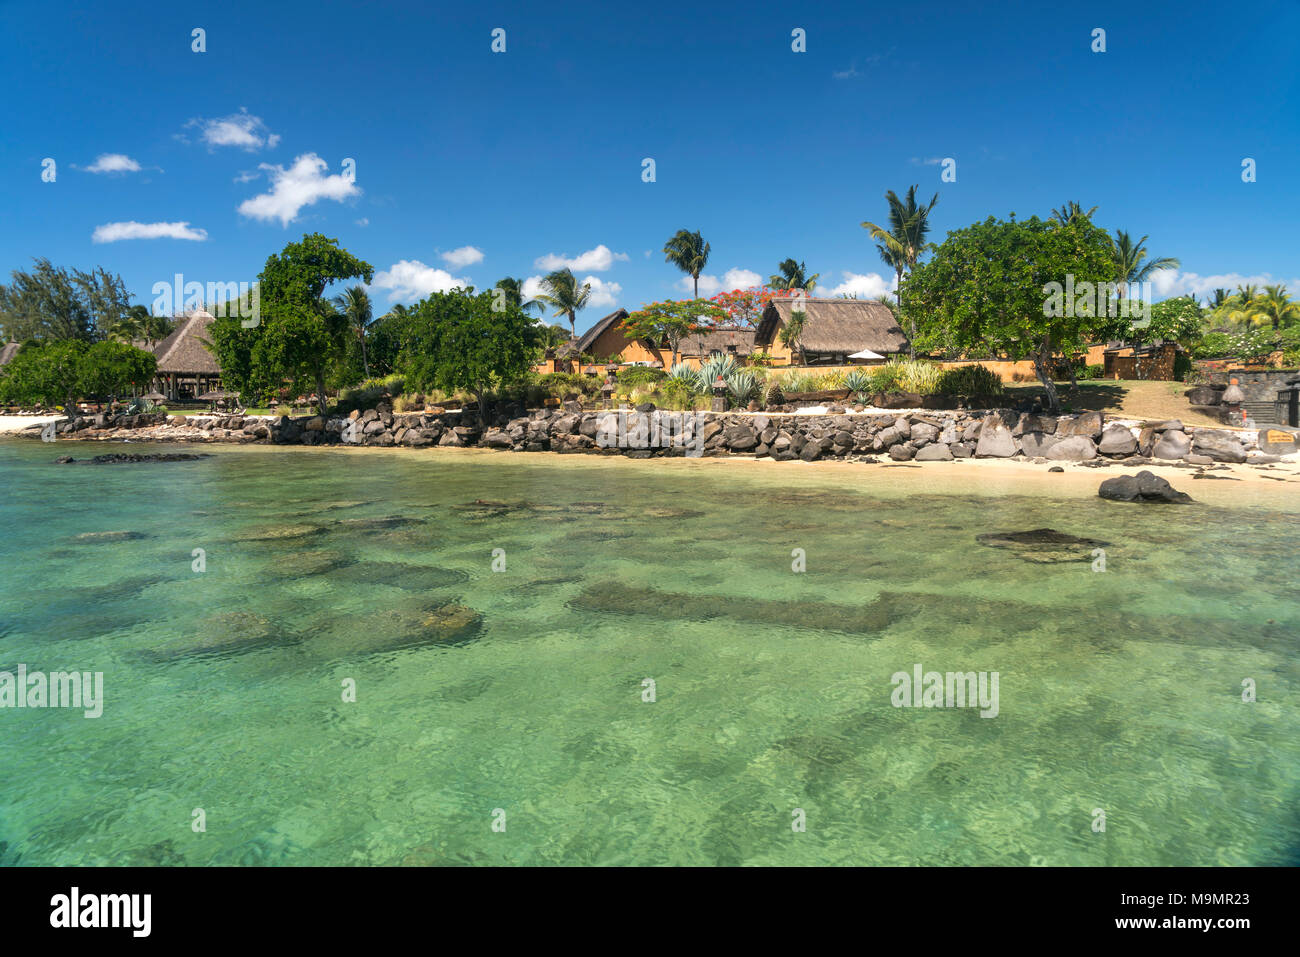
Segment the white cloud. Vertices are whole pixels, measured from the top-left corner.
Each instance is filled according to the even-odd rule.
[[[441,258],[453,268],[460,268],[480,262],[484,259],[484,252],[472,246],[465,246],[440,254]]]
[[[469,279],[454,277],[444,270],[429,266],[417,260],[403,260],[393,264],[389,269],[377,272],[370,287],[389,291],[389,301],[421,299],[434,292],[445,291],[470,285]]]
[[[325,161],[312,152],[297,157],[288,169],[277,165],[261,164],[260,168],[268,173],[271,180],[271,191],[246,200],[239,205],[238,212],[242,215],[261,220],[279,219],[284,227],[296,218],[302,207],[313,204],[322,199],[340,201],[361,195],[361,189],[342,174],[325,174],[328,167]]]
[[[591,292],[588,301],[588,306],[600,308],[617,306],[618,298],[622,293],[622,287],[619,283],[604,281],[593,275],[589,275],[581,281],[591,285]]]
[[[536,298],[544,291],[542,283],[544,277],[540,275],[536,275],[525,278],[521,290],[521,295],[525,301]]]
[[[258,178],[262,175],[260,171],[241,171],[233,180],[234,183],[239,184],[249,182]]]
[[[896,285],[896,277],[885,278],[876,273],[856,274],[849,271],[841,271],[843,280],[839,285],[829,289],[824,289],[820,286],[816,288],[815,293],[818,297],[834,298],[843,295],[854,295],[861,299],[873,299],[879,296],[892,293]]]
[[[104,224],[96,227],[91,238],[93,243],[109,243],[124,240],[166,238],[199,241],[206,240],[208,235],[205,229],[191,228],[189,222],[157,223],[142,223],[131,221]]]
[[[263,119],[250,114],[242,107],[240,112],[226,117],[206,119],[198,118],[189,121],[185,127],[198,127],[201,139],[210,147],[233,146],[253,152],[264,147],[273,148],[279,143],[280,135],[269,133]]]
[[[125,154],[106,153],[100,155],[92,165],[85,167],[84,171],[97,174],[104,173],[114,173],[137,172],[142,168],[139,163]]]
[[[613,253],[605,244],[601,244],[571,259],[561,254],[550,254],[537,258],[534,264],[536,268],[548,271],[555,271],[566,267],[574,271],[606,271],[611,268],[614,261],[629,261],[628,255],[623,253]]]
[[[1215,288],[1224,288],[1234,293],[1238,285],[1252,285],[1261,286],[1282,283],[1294,294],[1300,287],[1300,278],[1285,280],[1273,278],[1269,273],[1250,275],[1233,273],[1202,276],[1193,272],[1183,272],[1173,269],[1157,271],[1150,279],[1155,295],[1160,298],[1167,298],[1193,294],[1199,299],[1208,296]]]
[[[701,274],[699,278],[699,293],[701,297],[711,297],[719,292],[750,288],[761,285],[763,281],[762,277],[753,271],[739,268],[734,268],[727,271],[720,280],[716,275]],[[695,282],[691,276],[687,275],[676,282],[676,288],[686,293],[694,294]]]
[[[361,227],[365,227],[369,225],[369,221],[367,217],[360,218],[362,219],[355,220],[355,224]]]

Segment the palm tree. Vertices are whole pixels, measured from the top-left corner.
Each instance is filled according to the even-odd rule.
[[[799,353],[801,365],[807,365],[806,356],[802,342],[802,333],[804,329],[807,314],[802,310],[793,310],[789,319],[779,332],[779,340],[788,348],[792,350],[797,349]]]
[[[516,307],[526,313],[535,308],[540,313],[544,311],[542,304],[535,299],[525,300],[523,290],[524,282],[520,278],[504,277],[497,282],[494,288],[502,290],[506,304]]]
[[[579,284],[571,269],[567,267],[549,274],[542,281],[542,292],[538,294],[537,300],[556,309],[555,316],[565,315],[570,323],[571,337],[576,338],[576,312],[584,308],[590,299],[591,288],[589,283]]]
[[[1091,219],[1092,215],[1099,209],[1095,206],[1085,212],[1078,202],[1069,201],[1059,209],[1052,209],[1051,218],[1062,225],[1067,225],[1078,219]]]
[[[333,299],[333,305],[347,321],[350,328],[354,330],[361,347],[365,379],[370,379],[370,374],[366,344],[366,332],[372,321],[373,314],[371,301],[364,287],[360,285],[354,285]]]
[[[1256,300],[1258,305],[1258,315],[1271,324],[1274,331],[1300,318],[1300,303],[1291,300],[1284,285],[1265,285],[1265,293]]]
[[[806,264],[801,261],[797,262],[792,258],[788,258],[778,265],[778,273],[771,276],[768,283],[774,288],[783,290],[794,289],[801,289],[807,292],[811,293],[816,286],[820,273],[806,276]]]
[[[1117,271],[1116,281],[1121,285],[1121,296],[1124,287],[1131,283],[1140,283],[1148,281],[1155,272],[1167,269],[1177,269],[1180,265],[1180,260],[1173,257],[1152,258],[1150,261],[1144,262],[1148,254],[1144,244],[1149,236],[1144,236],[1135,243],[1127,232],[1117,229],[1116,235],[1111,241],[1112,250],[1111,255]]]
[[[1237,286],[1237,292],[1225,304],[1228,322],[1247,325],[1261,324],[1268,319],[1260,307],[1262,298],[1257,285],[1252,284],[1246,284]]]
[[[128,344],[143,338],[140,320],[128,313],[109,325],[106,331],[106,335],[108,339]]]
[[[1209,309],[1216,310],[1223,306],[1228,302],[1230,295],[1227,289],[1223,288],[1216,288],[1211,291],[1211,295],[1207,299],[1207,305]]]
[[[699,299],[698,284],[700,274],[707,263],[711,249],[710,244],[704,242],[699,231],[692,233],[685,229],[679,229],[675,235],[669,239],[664,248],[666,262],[672,263],[694,280],[694,297]]]
[[[891,189],[884,195],[889,205],[889,230],[868,221],[861,223],[879,244],[877,248],[883,261],[895,268],[899,309],[902,313],[901,289],[904,267],[910,272],[917,264],[921,255],[930,248],[925,239],[930,229],[928,217],[937,203],[937,192],[927,206],[917,205],[915,196],[918,185],[913,184],[908,190],[905,201],[900,199]],[[909,354],[915,356],[915,319],[910,319]]]

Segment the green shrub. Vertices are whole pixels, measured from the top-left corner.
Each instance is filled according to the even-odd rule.
[[[1001,378],[986,366],[976,364],[946,369],[939,374],[936,384],[936,390],[939,394],[950,395],[995,395],[1003,392],[1003,384]]]
[[[1104,364],[1087,364],[1078,374],[1077,378],[1085,380],[1090,380],[1101,379],[1104,375]]]
[[[873,385],[873,391],[887,392],[902,391],[924,395],[937,393],[941,369],[936,363],[894,357],[883,365],[875,368],[871,374]]]
[[[346,413],[356,409],[363,410],[373,408],[383,395],[399,396],[404,392],[406,377],[398,372],[385,377],[366,379],[356,386],[340,390],[337,405],[340,412]]]
[[[618,385],[630,388],[649,385],[653,386],[658,384],[667,378],[667,374],[663,370],[644,366],[631,366],[620,369],[616,375],[616,381]]]

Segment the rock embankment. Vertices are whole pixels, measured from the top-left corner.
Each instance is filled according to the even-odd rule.
[[[643,458],[657,455],[756,456],[780,461],[885,457],[895,462],[1020,457],[1043,463],[1070,462],[1088,466],[1182,462],[1194,465],[1279,461],[1257,450],[1255,431],[1186,427],[1177,420],[1153,422],[1108,419],[1100,411],[1062,417],[1006,410],[930,411],[901,414],[879,411],[841,414],[691,413],[660,411],[644,405],[635,410],[593,411],[569,402],[565,407],[534,410],[508,409],[481,425],[472,411],[434,409],[420,413],[396,414],[384,405],[343,418],[199,415],[188,417],[153,415],[77,420],[59,426],[59,438],[144,441],[219,442],[396,447],[478,447],[501,450],[604,453]]]

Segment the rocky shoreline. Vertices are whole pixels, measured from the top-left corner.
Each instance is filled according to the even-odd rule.
[[[207,443],[211,442],[380,447],[472,447],[521,452],[572,452],[648,458],[654,456],[742,456],[811,462],[821,460],[920,462],[975,458],[1026,459],[1039,463],[1073,463],[1086,466],[1162,463],[1207,466],[1219,463],[1267,464],[1284,460],[1260,448],[1256,431],[1190,427],[1176,420],[1157,422],[1109,419],[1101,412],[1056,416],[1003,409],[940,411],[849,411],[818,414],[743,412],[669,412],[646,406],[621,410],[584,410],[575,402],[560,408],[506,410],[481,427],[473,411],[435,409],[417,413],[394,413],[385,404],[344,418],[224,415],[83,417],[57,426],[58,440]]]

